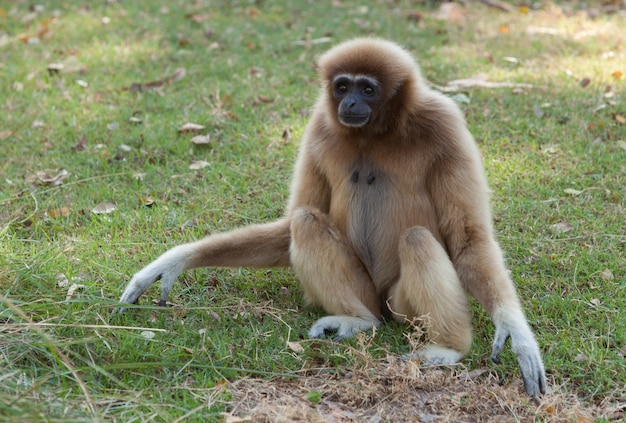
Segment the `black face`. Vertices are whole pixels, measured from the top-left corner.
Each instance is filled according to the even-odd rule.
[[[369,122],[373,112],[373,107],[380,97],[378,82],[373,78],[365,76],[355,75],[339,75],[333,79],[333,94],[335,99],[339,101],[338,110],[338,117],[341,124],[351,127],[361,127],[365,125]]]

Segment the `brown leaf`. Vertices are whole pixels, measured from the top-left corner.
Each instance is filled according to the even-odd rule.
[[[271,103],[275,100],[274,99],[259,95],[257,98],[257,101],[261,103]]]
[[[193,132],[197,132],[205,128],[205,126],[193,123],[185,123],[178,131],[179,134]]]
[[[54,219],[68,216],[70,213],[70,209],[67,207],[62,207],[62,208],[50,210],[47,213],[50,218]]]
[[[255,66],[252,66],[249,71],[250,75],[254,76],[259,75],[263,72],[263,69]]]
[[[13,133],[15,132],[8,130],[4,131],[0,131],[0,140],[7,138],[15,134]]]
[[[619,124],[623,125],[626,124],[626,117],[623,115],[616,113],[614,113],[613,116],[614,120]]]
[[[86,136],[83,134],[79,140],[75,145],[71,147],[71,151],[75,152],[84,150],[86,146]]]
[[[203,14],[187,14],[186,17],[191,20],[195,22],[200,23],[205,21],[211,18],[212,14],[210,13],[207,13]]]
[[[590,78],[586,77],[579,82],[579,83],[582,88],[585,88],[590,84],[591,80]]]
[[[165,85],[179,80],[186,76],[186,68],[178,68],[173,74],[160,80],[143,83],[133,83],[129,87],[124,89],[132,92],[136,92],[141,91],[144,89],[154,89],[162,87]]]
[[[412,11],[408,11],[406,14],[407,20],[412,21],[418,22],[423,21],[424,17],[424,13],[420,11],[414,10]]]
[[[112,212],[116,209],[116,206],[112,203],[107,201],[103,201],[100,203],[92,209],[92,213],[97,214],[108,214]]]

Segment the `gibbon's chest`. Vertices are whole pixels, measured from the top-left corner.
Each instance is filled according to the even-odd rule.
[[[330,216],[334,223],[345,235],[359,257],[367,268],[375,283],[380,286],[397,277],[399,270],[398,247],[399,238],[407,228],[418,225],[429,227],[435,226],[434,217],[434,209],[424,186],[425,175],[421,169],[410,161],[410,157],[397,157],[393,160],[376,160],[376,156],[360,155],[356,154],[351,160],[328,160],[325,172],[331,189]]]

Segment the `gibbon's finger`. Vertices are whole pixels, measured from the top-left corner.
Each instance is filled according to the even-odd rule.
[[[546,379],[545,374],[540,356],[531,352],[528,354],[518,354],[517,357],[520,367],[525,389],[528,395],[536,399],[541,394],[546,394]]]
[[[512,346],[517,358],[524,383],[525,389],[528,394],[533,397],[537,397],[541,394],[545,394],[546,390],[546,376],[538,346],[530,330],[527,334],[521,334],[518,339],[517,335],[512,337]]]
[[[174,282],[184,269],[188,255],[183,246],[178,246],[168,251],[133,276],[131,280],[120,298],[120,302],[132,304],[149,288],[158,280],[161,280],[162,295],[158,305],[165,305],[167,300],[168,295]]]
[[[491,359],[493,362],[498,364],[502,362],[500,358],[499,355],[501,351],[504,347],[507,340],[510,336],[509,331],[501,328],[502,327],[496,327],[496,330],[494,338]]]

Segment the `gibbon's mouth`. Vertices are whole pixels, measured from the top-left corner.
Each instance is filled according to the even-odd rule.
[[[344,114],[339,116],[339,120],[342,125],[352,127],[361,127],[367,124],[369,120],[370,114],[358,114],[360,115],[352,114]]]

